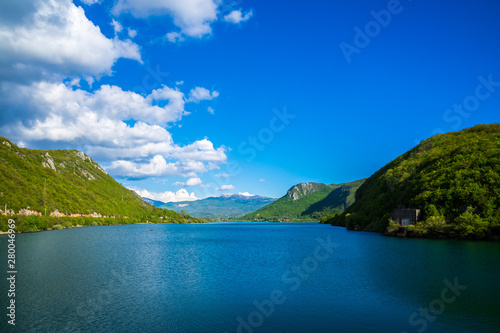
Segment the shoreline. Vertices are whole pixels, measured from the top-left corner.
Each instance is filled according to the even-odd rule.
[[[17,232],[14,234],[30,233],[34,233],[50,231],[54,231],[77,228],[86,227],[101,227],[110,226],[131,225],[145,225],[152,224],[150,225],[169,224],[173,224],[171,225],[180,224],[204,224],[209,223],[211,222],[201,223],[165,223],[145,222],[141,222],[139,223],[117,224],[113,224],[91,225],[79,225],[73,226],[70,228],[63,227],[62,229],[52,229],[54,228],[46,229],[39,229],[36,231],[25,231]],[[5,235],[9,234],[8,232],[0,231],[0,235]]]
[[[421,239],[444,240],[451,240],[474,241],[481,241],[500,242],[500,235],[494,234],[495,235],[490,235],[483,237],[460,237],[455,235],[449,234],[435,234],[421,235],[417,235],[411,232],[387,232],[380,233],[384,235],[384,236],[396,238],[415,239]]]

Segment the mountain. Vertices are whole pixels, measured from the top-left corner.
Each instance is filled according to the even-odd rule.
[[[357,190],[355,203],[341,214],[329,218],[325,222],[350,228],[358,227],[363,230],[384,231],[389,224],[391,213],[398,208],[422,209],[422,223],[409,227],[410,231],[414,229],[422,234],[439,230],[448,230],[462,236],[486,233],[488,228],[500,224],[500,123],[491,125],[479,125],[456,132],[437,135],[422,141],[419,145],[398,157],[376,172]]]
[[[158,207],[169,209],[179,212],[183,210],[188,214],[196,217],[211,218],[227,218],[238,217],[261,208],[275,201],[277,199],[254,195],[234,194],[223,194],[222,196],[216,197],[211,197],[195,201],[175,202],[166,203],[156,202],[150,199],[146,199],[151,201]]]
[[[348,183],[327,185],[320,183],[303,183],[293,186],[288,190],[286,195],[272,203],[256,211],[242,217],[243,220],[264,220],[268,221],[281,220],[293,220],[297,219],[310,220],[317,220],[327,215],[341,212],[348,207],[354,202],[354,194],[364,180],[360,180]]]
[[[157,207],[161,207],[160,206],[165,204],[164,202],[150,199],[148,198],[142,197],[142,201],[143,200],[149,204]]]
[[[134,192],[125,188],[111,177],[94,161],[82,152],[75,150],[34,150],[18,147],[7,139],[0,136],[0,214],[7,210],[9,214],[19,215],[19,221],[25,218],[22,216],[31,216],[25,220],[30,221],[33,230],[38,224],[43,225],[54,222],[48,217],[59,218],[61,223],[78,224],[92,223],[91,217],[100,217],[99,223],[129,223],[141,221],[157,221],[161,215],[168,221],[178,222],[190,219],[173,212],[159,209],[146,203]],[[6,227],[5,215],[0,220],[0,226],[2,230]],[[74,219],[70,220],[63,217],[73,215]],[[23,222],[16,226],[22,231]],[[102,219],[107,216],[107,220]]]

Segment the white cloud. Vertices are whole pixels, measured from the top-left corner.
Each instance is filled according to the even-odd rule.
[[[171,156],[178,159],[195,161],[202,162],[225,162],[227,158],[225,154],[225,147],[214,149],[213,143],[207,139],[202,139],[204,140],[199,140],[189,145],[184,146],[181,148],[176,147],[171,153]],[[207,166],[207,170],[217,169],[216,165]],[[194,170],[197,166],[193,163],[189,164]],[[197,164],[200,166],[202,164]]]
[[[233,190],[236,188],[232,185],[224,185],[220,186],[220,187],[216,189],[218,191],[222,191]]]
[[[180,189],[176,192],[167,191],[159,193],[155,192],[150,192],[144,189],[140,189],[130,188],[132,190],[136,192],[139,196],[147,198],[154,200],[165,202],[193,201],[200,200],[195,196],[194,192],[190,193],[185,189]]]
[[[239,192],[238,195],[249,197],[256,196],[252,194],[251,194],[248,192]]]
[[[185,40],[185,39],[182,34],[181,34],[177,32],[169,32],[171,33],[167,33],[165,37],[167,38],[167,40],[173,43],[181,42]]]
[[[187,180],[186,185],[187,186],[193,186],[200,185],[202,182],[200,178],[191,178]]]
[[[114,18],[111,23],[112,27],[113,26],[115,33],[116,34],[117,34],[123,30],[123,26],[117,21]]]
[[[65,77],[79,77],[93,81],[92,77],[98,77],[111,73],[111,68],[118,58],[127,58],[142,61],[138,46],[129,40],[123,41],[116,38],[108,39],[101,33],[100,28],[87,19],[83,8],[75,6],[70,0],[48,0],[35,2],[31,12],[24,13],[24,19],[14,22],[10,22],[1,17],[9,13],[0,14],[0,79],[11,81],[21,81],[28,82],[42,79],[55,80],[60,80]]]
[[[233,176],[230,174],[216,174],[213,176],[218,177],[223,177],[228,178]]]
[[[200,38],[206,35],[210,35],[212,32],[211,24],[217,20],[218,7],[220,2],[219,0],[147,0],[118,0],[113,9],[114,14],[129,13],[138,18],[145,18],[151,16],[160,16],[167,15],[171,16],[175,25],[180,28],[180,33],[191,37]]]
[[[61,83],[37,82],[28,86],[20,85],[5,84],[0,86],[0,94],[6,97],[3,103],[12,107],[19,106],[20,101],[26,103],[23,107],[29,109],[32,118],[38,119],[36,123],[31,124],[35,128],[46,121],[40,118],[55,118],[60,117],[65,119],[66,128],[70,128],[71,124],[79,119],[83,122],[87,122],[91,119],[84,119],[83,114],[93,113],[99,120],[104,118],[122,120],[134,119],[140,121],[162,125],[179,120],[188,113],[184,110],[185,102],[183,93],[177,89],[166,87],[151,91],[151,94],[145,97],[130,91],[124,91],[116,86],[102,85],[100,89],[92,93],[78,89],[74,90]],[[76,131],[75,136],[82,131]]]
[[[224,21],[236,24],[246,21],[252,17],[253,13],[251,10],[244,15],[242,13],[240,10],[235,10],[224,16]]]
[[[133,29],[129,28],[127,29],[128,31],[128,35],[131,39],[132,38],[136,37],[137,33],[137,31]]]
[[[182,146],[174,143],[168,128],[187,115],[186,104],[216,98],[220,93],[196,86],[187,97],[178,87],[162,86],[150,93],[141,95],[112,85],[103,85],[94,90],[87,91],[80,88],[80,82],[85,79],[90,85],[105,75],[112,75],[115,62],[120,58],[126,58],[142,62],[139,46],[130,40],[122,40],[117,37],[110,39],[103,35],[99,27],[87,19],[83,8],[78,7],[69,0],[10,1],[0,12],[0,110],[9,110],[8,114],[0,111],[0,133],[29,147],[58,148],[70,146],[84,151],[98,161],[110,163],[106,168],[114,176],[136,179],[146,177],[179,176],[194,179],[185,183],[195,183],[201,173],[216,169],[227,160],[225,146],[216,148],[207,138]],[[155,0],[119,0],[115,8],[119,12],[143,12],[153,16],[157,5],[164,9],[164,15],[171,15],[180,29],[179,36],[199,37],[211,33],[210,23],[216,20],[218,0],[169,0],[162,2]],[[111,23],[116,33],[123,35],[124,28],[116,17]],[[127,28],[128,37],[133,38],[138,34],[135,30]],[[213,8],[214,15],[206,12],[204,8]],[[83,0],[89,5],[99,1]]]
[[[29,86],[0,83],[0,95],[4,97],[0,103],[0,108],[20,110],[13,117],[9,117],[0,127],[0,132],[13,140],[21,140],[29,144],[38,142],[69,143],[75,148],[84,149],[92,157],[102,162],[112,162],[108,171],[115,176],[138,178],[162,176],[179,176],[196,178],[197,174],[218,168],[218,164],[226,161],[225,147],[214,148],[213,144],[207,139],[199,140],[185,146],[175,145],[170,134],[162,125],[179,120],[188,113],[184,110],[185,100],[184,95],[181,91],[164,86],[145,97],[115,86],[104,85],[98,90],[92,93],[77,89],[73,89],[63,84],[40,82]],[[125,123],[128,119],[133,119],[137,122],[131,126]]]
[[[100,2],[100,0],[81,0],[84,4],[89,5],[89,6]]]
[[[211,114],[214,114],[214,109],[212,107],[208,107],[207,111]]]
[[[201,87],[196,87],[190,91],[188,101],[197,103],[203,100],[211,100],[219,96],[219,92],[215,91],[210,92],[208,89]]]
[[[260,182],[265,182],[265,179],[259,179]]]
[[[218,168],[217,163],[224,163],[227,159],[223,147],[216,149],[211,145],[205,149],[193,151],[192,147],[197,145],[198,141],[191,145],[185,146],[178,146],[171,144],[165,144],[161,143],[155,144],[146,144],[142,146],[129,148],[130,152],[129,154],[130,158],[138,157],[142,153],[145,157],[149,156],[154,152],[161,152],[163,155],[157,155],[153,158],[145,161],[114,160],[107,169],[110,174],[117,176],[131,178],[157,177],[168,176],[179,176],[196,178],[197,174],[202,173]],[[113,153],[126,151],[126,149],[122,150],[112,149],[94,149],[86,149],[90,156],[94,156],[95,152],[98,152],[106,157]],[[165,158],[176,161],[171,163],[166,163]],[[194,179],[188,184],[193,184]]]
[[[176,182],[171,185],[175,186],[183,186],[181,187],[188,186],[194,186],[202,184],[202,183],[201,179],[196,177],[197,178],[190,178],[186,181],[188,182]]]
[[[183,183],[175,183],[172,185],[183,186],[191,186],[198,185],[196,182],[197,174],[209,171],[213,166],[213,164],[194,160],[187,158],[181,158],[173,162],[167,163],[166,159],[161,155],[157,155],[145,162],[141,161],[138,162],[126,160],[116,160],[111,162],[111,165],[105,168],[110,174],[115,176],[134,179],[138,179],[150,177],[162,177],[175,176],[190,177],[194,179],[189,182]]]
[[[178,174],[178,169],[175,163],[167,163],[164,157],[157,155],[151,159],[149,163],[139,163],[141,164],[123,160],[113,161],[110,166],[105,168],[107,172],[123,177],[132,178],[160,177],[165,176],[172,176]]]
[[[185,84],[184,83],[184,81],[180,80],[182,81],[176,81],[176,83],[175,83],[177,86]]]

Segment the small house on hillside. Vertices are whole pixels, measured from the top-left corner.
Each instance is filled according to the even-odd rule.
[[[420,221],[421,215],[421,210],[419,209],[396,209],[392,214],[392,218],[394,221],[402,226],[407,226],[411,224],[414,224]]]

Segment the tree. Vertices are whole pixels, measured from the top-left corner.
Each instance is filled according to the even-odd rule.
[[[469,206],[465,212],[459,216],[456,220],[457,226],[457,230],[461,236],[465,236],[476,235],[480,237],[484,237],[488,230],[488,222],[483,220],[480,216],[474,213],[475,209],[473,207]]]

